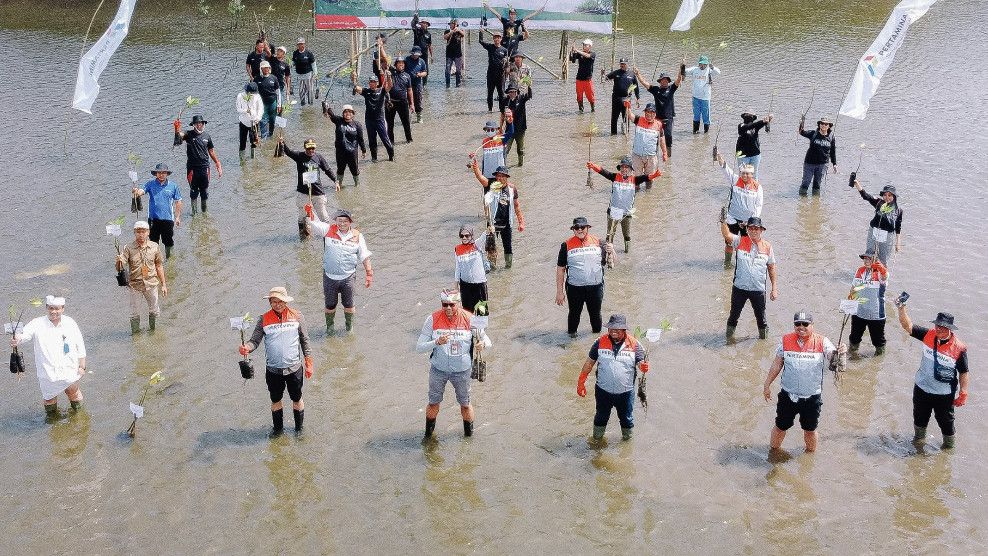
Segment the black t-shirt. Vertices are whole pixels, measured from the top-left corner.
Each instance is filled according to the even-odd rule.
[[[370,120],[384,117],[384,107],[387,97],[383,89],[379,88],[372,90],[368,88],[364,88],[359,95],[364,98],[365,104],[365,119]]]
[[[392,86],[389,92],[392,101],[398,101],[407,102],[408,98],[408,90],[412,85],[412,78],[407,72],[403,71],[399,72],[397,69],[393,68],[390,70],[392,77]]]
[[[254,81],[261,81],[260,63],[263,61],[271,62],[272,58],[265,53],[259,53],[255,50],[248,54],[245,64],[250,65]]]
[[[303,182],[303,173],[309,171],[310,167],[316,171],[316,181],[312,183],[312,195],[325,195],[325,191],[319,179],[319,168],[335,182],[337,178],[326,159],[321,154],[315,153],[310,156],[304,151],[294,151],[288,145],[284,145],[284,151],[287,156],[297,163],[297,192],[302,193],[308,193],[308,185]]]
[[[330,118],[336,127],[335,132],[335,146],[338,150],[343,149],[356,156],[358,146],[362,152],[366,152],[363,137],[363,128],[361,124],[354,119],[351,122],[347,123],[342,116],[330,112]]]
[[[822,135],[817,130],[801,131],[801,135],[809,139],[810,143],[804,159],[804,163],[809,164],[825,164],[829,162],[836,166],[836,146],[834,134]]]
[[[271,64],[272,74],[278,79],[280,88],[285,86],[285,78],[291,74],[291,69],[289,63],[286,61],[281,61],[276,58],[271,60]]]
[[[487,51],[488,57],[488,74],[499,76],[503,74],[503,69],[505,61],[508,55],[508,50],[503,46],[496,46],[492,43],[483,42],[483,36],[481,33],[481,46]]]
[[[193,128],[193,129],[186,132],[182,140],[187,143],[187,168],[208,167],[210,160],[208,151],[214,148],[211,138],[207,132],[200,133]]]
[[[428,57],[428,50],[432,43],[432,39],[431,32],[427,29],[423,29],[419,24],[419,20],[418,15],[415,15],[412,20],[411,24],[413,28],[413,44],[421,48],[423,57]]]
[[[619,99],[629,97],[633,94],[629,93],[629,89],[636,83],[636,79],[634,75],[631,71],[623,70],[619,68],[608,73],[606,77],[614,81],[612,93],[613,98]],[[633,91],[634,96],[639,99],[640,95],[639,89],[636,86]]]
[[[965,348],[957,360],[955,368],[959,374],[968,373],[967,350]],[[913,325],[910,336],[923,342],[926,335],[930,330],[929,328]],[[934,339],[934,343],[939,344],[939,340]]]
[[[266,76],[257,81],[259,93],[262,99],[266,103],[276,102],[278,96],[280,85],[278,78],[273,73]]]
[[[527,130],[527,122],[526,107],[527,103],[532,97],[532,90],[529,86],[525,95],[517,95],[514,100],[508,99],[506,103],[506,108],[511,110],[513,114],[514,128],[516,132],[523,132]]]
[[[589,57],[584,56],[577,52],[570,53],[570,62],[577,62],[578,66],[576,77],[576,80],[592,80],[592,76],[596,53],[593,52],[589,53]]]
[[[513,23],[506,17],[501,16],[500,21],[503,27],[503,33],[505,40],[516,36],[520,36],[522,33],[523,21],[516,19]]]
[[[885,202],[882,197],[876,197],[871,195],[862,189],[860,192],[861,197],[870,203],[875,209],[875,213],[869,226],[897,234],[901,234],[901,225],[903,217],[903,211],[897,203],[897,198],[894,198],[891,208],[887,209],[883,209]]]
[[[648,90],[653,96],[657,111],[657,118],[663,120],[675,117],[675,112],[674,93],[678,88],[675,83],[671,83],[668,88],[662,89],[658,84],[653,84]]]
[[[736,151],[742,153],[741,156],[748,157],[756,156],[760,154],[760,145],[758,133],[766,124],[763,120],[757,120],[747,124],[743,123],[738,125],[738,138],[736,144]]]
[[[507,187],[502,187],[499,193],[497,209],[494,215],[494,224],[495,228],[505,228],[510,226],[510,196]],[[484,194],[490,192],[490,185],[484,187]],[[518,192],[513,187],[515,200],[518,198]]]
[[[459,58],[463,56],[462,45],[463,37],[459,32],[455,32],[451,34],[447,44],[445,54],[446,58]]]
[[[292,53],[292,62],[295,67],[295,72],[298,74],[305,74],[311,72],[315,63],[315,58],[311,51],[307,50],[303,52],[297,50]]]

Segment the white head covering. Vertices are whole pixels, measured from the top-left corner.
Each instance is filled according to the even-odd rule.
[[[45,302],[46,306],[56,306],[63,307],[66,302],[64,297],[56,297],[52,295],[46,295]]]
[[[441,302],[446,303],[457,303],[461,301],[461,298],[459,293],[450,289],[446,289],[441,292],[440,297]]]
[[[584,45],[592,46],[593,45],[593,41],[592,40],[588,38],[589,39],[585,39],[583,42]]]

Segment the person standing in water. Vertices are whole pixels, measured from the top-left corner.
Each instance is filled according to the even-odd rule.
[[[778,296],[775,254],[771,244],[762,237],[765,227],[759,217],[750,217],[746,224],[744,236],[732,234],[726,222],[726,210],[722,209],[720,224],[723,238],[737,253],[729,316],[727,321],[726,336],[728,342],[734,342],[734,335],[740,315],[746,302],[750,301],[756,318],[760,339],[768,339],[768,323],[765,315],[766,303],[766,285],[771,281],[771,289],[767,298],[774,301]]]
[[[833,134],[833,122],[825,117],[817,121],[817,130],[809,131],[804,130],[805,116],[800,118],[797,134],[810,140],[810,144],[804,157],[803,174],[799,192],[805,196],[812,180],[813,194],[819,194],[821,183],[828,170],[828,166],[832,165],[833,173],[837,173],[836,143]]]
[[[742,123],[738,124],[738,138],[736,142],[736,153],[738,167],[749,163],[753,168],[753,175],[756,179],[761,156],[758,132],[772,121],[774,115],[770,114],[760,121],[752,111],[747,111],[741,114]]]
[[[685,71],[685,62],[680,66],[680,71],[674,83],[667,73],[660,73],[658,80],[658,85],[653,85],[647,81],[637,68],[635,68],[635,76],[644,89],[653,95],[654,103],[656,110],[656,116],[661,120],[666,148],[665,154],[670,159],[672,155],[672,129],[675,116],[675,109],[674,94],[681,84]]]
[[[561,244],[557,259],[556,282],[556,304],[561,306],[568,301],[567,331],[570,337],[576,337],[584,304],[586,306],[593,334],[599,334],[602,328],[601,308],[604,294],[604,268],[608,254],[613,254],[613,246],[609,243],[601,244],[600,240],[589,233],[590,226],[587,217],[575,217],[571,228],[573,236]]]
[[[717,162],[721,167],[731,189],[726,216],[726,223],[731,234],[742,237],[747,236],[746,224],[751,217],[760,217],[762,212],[764,195],[760,184],[754,177],[754,167],[749,164],[740,164],[737,175],[726,162],[722,156],[718,153]],[[724,266],[729,268],[734,250],[733,244],[725,239],[725,249]]]
[[[479,237],[475,237],[474,227],[465,224],[460,227],[459,234],[460,243],[454,247],[454,281],[459,292],[462,297],[462,305],[465,310],[472,313],[477,303],[488,300],[488,288],[486,274],[489,268],[489,264],[482,250],[476,246],[477,241],[485,245],[487,231]]]
[[[505,102],[504,91],[504,75],[509,53],[507,48],[502,45],[502,32],[493,31],[493,43],[484,43],[484,32],[480,31],[479,44],[486,50],[488,57],[488,62],[486,79],[487,89],[487,103],[489,112],[493,111],[493,95],[496,90],[499,110],[503,115]]]
[[[278,142],[283,146],[285,155],[295,162],[297,171],[296,204],[299,212],[298,219],[299,236],[303,239],[310,234],[305,223],[306,212],[304,207],[311,204],[324,222],[329,220],[326,191],[319,178],[320,169],[332,181],[336,191],[340,191],[340,186],[334,173],[325,157],[316,152],[317,143],[311,138],[305,140],[302,152],[292,150],[281,137]]]
[[[368,87],[366,88],[354,85],[353,94],[364,97],[365,105],[365,119],[372,162],[378,161],[377,139],[379,138],[384,146],[390,161],[394,161],[394,149],[388,135],[385,108],[388,94],[386,90],[379,87],[379,79],[377,75],[371,75],[368,80]]]
[[[856,313],[851,316],[851,328],[849,336],[850,351],[855,354],[858,350],[866,328],[869,332],[871,340],[876,350],[874,355],[879,356],[884,354],[886,342],[885,333],[886,314],[885,309],[885,295],[889,277],[887,268],[876,258],[874,251],[870,250],[860,256],[863,264],[856,272],[852,281],[852,292],[858,290],[855,298],[859,303]]]
[[[457,21],[454,19],[449,22],[449,30],[444,33],[443,37],[446,43],[445,58],[445,84],[447,89],[450,89],[452,75],[455,74],[455,87],[460,88],[463,78],[464,65],[463,50],[463,43],[466,36],[465,32],[459,27]]]
[[[691,79],[692,85],[693,127],[693,133],[697,134],[702,119],[704,133],[709,132],[710,122],[710,105],[713,76],[720,75],[721,71],[710,63],[708,56],[703,55],[698,58],[698,65],[685,70],[685,76]]]
[[[610,202],[607,210],[608,230],[606,240],[608,244],[612,243],[618,222],[620,223],[624,239],[624,252],[629,254],[630,250],[631,233],[630,229],[635,197],[642,184],[647,184],[661,175],[661,171],[657,168],[650,174],[633,175],[632,160],[628,157],[624,157],[618,166],[618,173],[606,170],[588,160],[587,168],[599,174],[612,182]]]
[[[367,150],[363,138],[364,134],[362,125],[354,119],[355,112],[352,105],[346,104],[342,106],[342,115],[334,114],[332,108],[324,100],[323,105],[324,115],[329,118],[335,126],[335,151],[337,166],[337,185],[341,184],[347,167],[353,176],[354,186],[359,186],[358,147],[360,151],[360,158],[365,158]]]
[[[311,205],[306,205],[307,221],[316,234],[324,238],[323,277],[323,285],[325,300],[325,319],[327,333],[332,334],[334,330],[335,317],[337,304],[341,300],[344,308],[345,328],[347,333],[352,332],[355,315],[355,307],[354,296],[357,264],[361,264],[365,272],[365,288],[371,287],[373,279],[373,271],[369,257],[373,254],[368,250],[364,237],[352,224],[353,218],[351,212],[341,209],[335,212],[334,223],[317,219]]]
[[[201,209],[204,214],[207,210],[208,188],[210,184],[210,178],[209,161],[213,161],[216,167],[218,177],[222,177],[223,173],[222,166],[214,148],[210,135],[204,131],[207,121],[200,115],[194,115],[190,123],[193,128],[185,132],[181,131],[181,122],[176,119],[173,123],[176,132],[187,145],[187,177],[190,187],[190,195],[193,216],[197,211],[196,201],[201,197]]]
[[[160,312],[159,299],[159,288],[162,298],[168,295],[168,289],[166,283],[162,257],[157,243],[149,241],[150,225],[144,221],[137,221],[134,225],[135,242],[127,244],[116,260],[116,268],[119,272],[126,266],[129,270],[128,292],[131,315],[130,321],[132,334],[140,333],[140,313],[143,301],[146,304],[149,315],[148,331],[154,332],[156,325],[156,319]]]
[[[596,55],[591,49],[593,44],[592,40],[588,38],[583,41],[582,50],[577,50],[575,46],[571,46],[569,57],[570,63],[577,63],[576,85],[576,97],[578,106],[580,113],[584,112],[584,98],[589,102],[591,112],[595,112],[595,93],[593,83],[593,71]]]
[[[903,216],[903,211],[899,205],[895,186],[887,185],[882,189],[878,197],[872,196],[864,190],[859,180],[855,179],[854,186],[861,196],[865,200],[874,207],[875,211],[874,215],[870,222],[866,247],[866,251],[876,251],[878,259],[886,266],[890,265],[891,254],[901,252],[901,227]]]
[[[518,189],[508,181],[510,175],[504,167],[495,168],[493,180],[485,177],[481,174],[478,163],[474,160],[471,167],[477,180],[482,185],[490,217],[487,233],[501,235],[505,261],[505,269],[512,268],[513,260],[512,237],[512,228],[516,223],[519,234],[524,231],[525,223],[518,198]]]
[[[630,99],[633,93],[637,101],[640,97],[640,92],[638,88],[635,84],[635,79],[634,74],[629,71],[627,59],[621,58],[619,61],[619,68],[608,73],[604,76],[608,80],[613,80],[613,85],[611,101],[611,135],[617,135],[617,122],[622,115],[628,118],[628,112],[630,108]],[[601,73],[605,71],[602,68]]]
[[[170,258],[171,252],[174,245],[174,229],[181,225],[182,199],[179,188],[176,184],[169,179],[171,172],[166,164],[160,163],[150,172],[154,179],[148,181],[140,188],[134,187],[132,193],[137,196],[148,195],[149,199],[148,208],[148,220],[150,228],[149,238],[151,242],[163,244],[165,249],[165,259]]]

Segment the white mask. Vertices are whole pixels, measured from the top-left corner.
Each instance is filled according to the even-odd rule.
[[[487,137],[492,137],[494,136],[496,132],[493,130],[488,130],[486,133]]]

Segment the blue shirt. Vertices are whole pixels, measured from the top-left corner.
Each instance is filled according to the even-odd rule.
[[[177,185],[169,179],[163,185],[155,178],[144,184],[141,188],[147,195],[149,199],[148,206],[148,218],[155,220],[165,220],[174,221],[175,219],[172,201],[181,201],[181,196],[180,191]]]
[[[424,59],[421,56],[417,61],[413,56],[409,55],[405,59],[406,72],[410,75],[413,87],[420,87],[422,84],[422,78],[417,76],[418,73],[427,71],[427,65]]]

